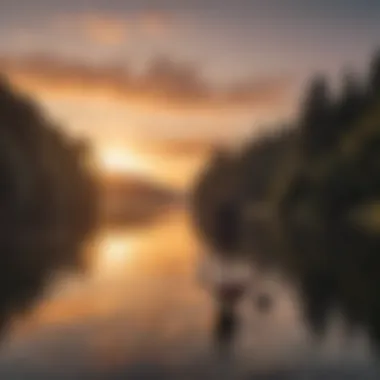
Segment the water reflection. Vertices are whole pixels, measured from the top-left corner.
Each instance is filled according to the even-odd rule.
[[[138,255],[139,247],[142,237],[127,231],[114,229],[105,231],[99,234],[93,244],[94,251],[92,254],[93,258],[92,273],[93,276],[107,276],[112,277],[116,275],[124,275],[126,270],[130,267],[134,265],[133,260]]]
[[[67,361],[72,366],[98,366],[103,369],[133,362],[139,359],[150,359],[162,362],[178,361],[192,352],[200,352],[206,347],[212,316],[212,306],[206,293],[198,286],[195,274],[197,245],[193,237],[185,210],[174,210],[164,215],[154,226],[132,230],[116,229],[101,231],[90,246],[92,261],[91,269],[86,277],[70,277],[59,281],[32,314],[17,324],[9,342],[4,348],[2,358],[13,363],[23,355],[23,364],[35,365],[43,356],[45,365],[62,367],[62,361]]]
[[[17,323],[13,332],[0,357],[0,376],[5,365],[15,372],[20,364],[30,372],[38,366],[60,373],[65,365],[73,370],[88,374],[95,370],[113,371],[119,367],[125,368],[141,361],[172,365],[209,353],[214,309],[210,297],[200,285],[196,274],[197,254],[200,249],[193,235],[186,210],[175,209],[165,214],[154,225],[133,229],[114,228],[100,231],[88,248],[91,261],[90,272],[84,277],[67,277],[57,282],[32,314]],[[263,283],[275,298],[275,305],[270,315],[262,315],[255,309],[255,298],[258,292],[255,286],[246,295],[238,310],[242,324],[236,344],[238,356],[249,367],[269,364],[271,368],[277,363],[303,357],[307,354],[308,337],[304,333],[298,309],[291,291],[283,282],[269,278]]]

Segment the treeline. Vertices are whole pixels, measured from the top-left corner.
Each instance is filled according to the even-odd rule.
[[[87,143],[70,139],[56,126],[51,123],[32,100],[16,91],[12,87],[5,79],[0,79],[0,274],[0,328],[4,328],[13,314],[25,311],[41,293],[52,275],[57,271],[82,267],[84,263],[80,248],[85,239],[95,228],[97,221],[97,182],[87,165],[87,157],[90,153]]]
[[[305,93],[298,120],[293,125],[281,129],[276,133],[249,142],[238,153],[218,152],[200,177],[194,190],[194,219],[201,238],[223,256],[249,256],[255,264],[280,270],[298,287],[302,295],[306,321],[319,336],[325,331],[327,319],[332,308],[339,308],[345,316],[348,331],[359,325],[367,327],[376,346],[380,344],[380,211],[380,51],[372,60],[367,74],[362,78],[351,72],[344,75],[340,91],[333,92],[326,77],[318,76],[313,79]]]

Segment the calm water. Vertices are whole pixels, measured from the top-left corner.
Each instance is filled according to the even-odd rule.
[[[85,374],[94,371],[106,371],[143,361],[176,365],[195,355],[200,356],[210,350],[210,331],[213,315],[213,304],[207,292],[199,284],[196,272],[196,267],[201,250],[192,232],[186,211],[175,210],[164,215],[152,225],[133,230],[123,228],[100,231],[88,249],[91,265],[87,276],[66,278],[52,284],[48,294],[32,313],[19,321],[3,346],[0,358],[0,370],[6,373],[9,378],[28,378],[31,372],[62,373],[69,371]],[[275,301],[273,310],[268,315],[261,315],[254,307],[255,289],[248,293],[240,308],[243,328],[239,336],[239,356],[252,364],[273,363],[274,358],[287,358],[306,354],[307,343],[299,313],[290,292],[284,284],[268,279],[265,287],[271,291]],[[23,370],[24,374],[19,377],[11,377]]]
[[[198,248],[190,227],[186,212],[182,210],[175,210],[164,215],[151,226],[134,230],[121,228],[100,231],[90,246],[90,272],[84,277],[65,278],[54,284],[45,298],[31,315],[18,322],[3,350],[3,361],[15,363],[22,362],[22,366],[64,366],[66,362],[71,366],[94,366],[103,369],[141,360],[177,361],[193,352],[199,352],[207,346],[208,334],[212,316],[212,305],[206,292],[198,286],[195,272]]]

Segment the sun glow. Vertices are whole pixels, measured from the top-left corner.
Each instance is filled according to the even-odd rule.
[[[147,171],[147,166],[143,159],[137,155],[127,150],[115,148],[108,148],[100,151],[99,156],[99,162],[100,168],[108,173],[113,174],[120,174],[137,173],[141,174]]]

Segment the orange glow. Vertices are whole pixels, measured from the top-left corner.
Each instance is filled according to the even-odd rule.
[[[125,42],[128,36],[129,25],[127,21],[116,14],[101,13],[95,12],[87,12],[89,13],[69,14],[60,15],[52,20],[53,27],[58,27],[64,30],[68,28],[73,29],[79,36],[83,36],[92,42],[101,45],[117,45]]]
[[[238,83],[233,84],[228,88],[217,91],[206,82],[202,83],[204,93],[196,95],[189,91],[186,83],[181,83],[169,74],[168,79],[154,78],[142,78],[147,82],[147,86],[141,86],[136,78],[126,76],[125,72],[117,67],[106,67],[96,70],[92,67],[82,66],[58,61],[53,59],[47,60],[37,58],[28,60],[4,60],[0,59],[0,68],[16,87],[35,95],[42,94],[59,98],[65,97],[92,98],[108,99],[123,106],[127,105],[137,111],[153,111],[166,115],[173,115],[190,116],[199,115],[223,118],[228,115],[234,118],[238,115],[246,114],[252,117],[253,106],[257,114],[268,111],[281,113],[284,106],[288,110],[287,96],[291,82],[288,77],[263,78],[259,81],[248,80],[244,88]],[[174,84],[179,88],[175,91],[170,90]]]
[[[127,150],[115,148],[107,148],[100,151],[99,156],[99,162],[100,168],[108,173],[113,174],[121,174],[136,173],[141,174],[147,170],[147,166],[141,158]]]
[[[119,271],[124,272],[133,258],[136,248],[137,240],[124,233],[116,234],[118,233],[109,233],[100,237],[97,246],[98,253],[95,258],[94,269],[95,275],[105,276],[110,275],[115,275]]]
[[[125,41],[127,34],[127,27],[126,22],[117,18],[112,18],[94,14],[95,15],[89,15],[81,21],[83,22],[82,26],[84,34],[93,41],[97,43],[109,45],[115,45],[123,43]]]

